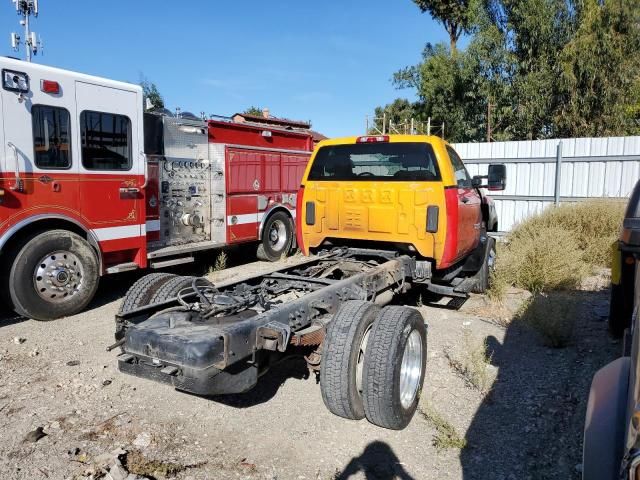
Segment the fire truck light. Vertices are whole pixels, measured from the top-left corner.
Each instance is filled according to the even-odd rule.
[[[52,94],[59,94],[60,92],[60,86],[58,82],[49,80],[41,80],[41,91],[45,93]]]
[[[261,132],[261,135],[264,137],[272,137],[272,132],[267,130],[265,130]]]

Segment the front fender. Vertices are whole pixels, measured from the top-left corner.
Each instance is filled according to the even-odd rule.
[[[624,447],[626,422],[625,420],[628,392],[630,365],[630,357],[621,357],[596,372],[592,381],[587,407],[584,432],[583,459],[583,480],[618,480]]]

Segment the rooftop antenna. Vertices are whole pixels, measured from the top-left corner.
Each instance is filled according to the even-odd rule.
[[[42,41],[36,34],[30,30],[30,17],[38,18],[38,0],[12,0],[15,6],[17,14],[22,17],[20,23],[24,28],[24,38],[15,32],[11,33],[11,46],[14,51],[18,51],[21,44],[25,45],[26,59],[28,62],[32,62],[32,57],[42,50]]]

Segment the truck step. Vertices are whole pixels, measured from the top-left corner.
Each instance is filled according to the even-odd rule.
[[[191,263],[195,260],[193,256],[189,256],[187,257],[183,257],[164,260],[162,261],[150,262],[150,268],[157,269],[163,268],[176,265]]]
[[[135,270],[139,268],[138,264],[134,262],[126,262],[128,263],[124,263],[112,266],[106,269],[106,272],[110,274],[123,272],[128,271]]]

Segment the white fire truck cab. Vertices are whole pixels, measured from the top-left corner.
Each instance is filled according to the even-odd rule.
[[[139,86],[0,57],[0,242],[1,290],[10,306],[19,314],[40,320],[49,320],[79,312],[86,307],[94,295],[101,275],[142,268],[158,268],[194,261],[193,253],[241,242],[259,242],[258,258],[272,261],[288,253],[294,241],[296,193],[313,145],[310,134],[252,124],[202,120],[192,115],[150,114],[143,111],[143,92]]]

